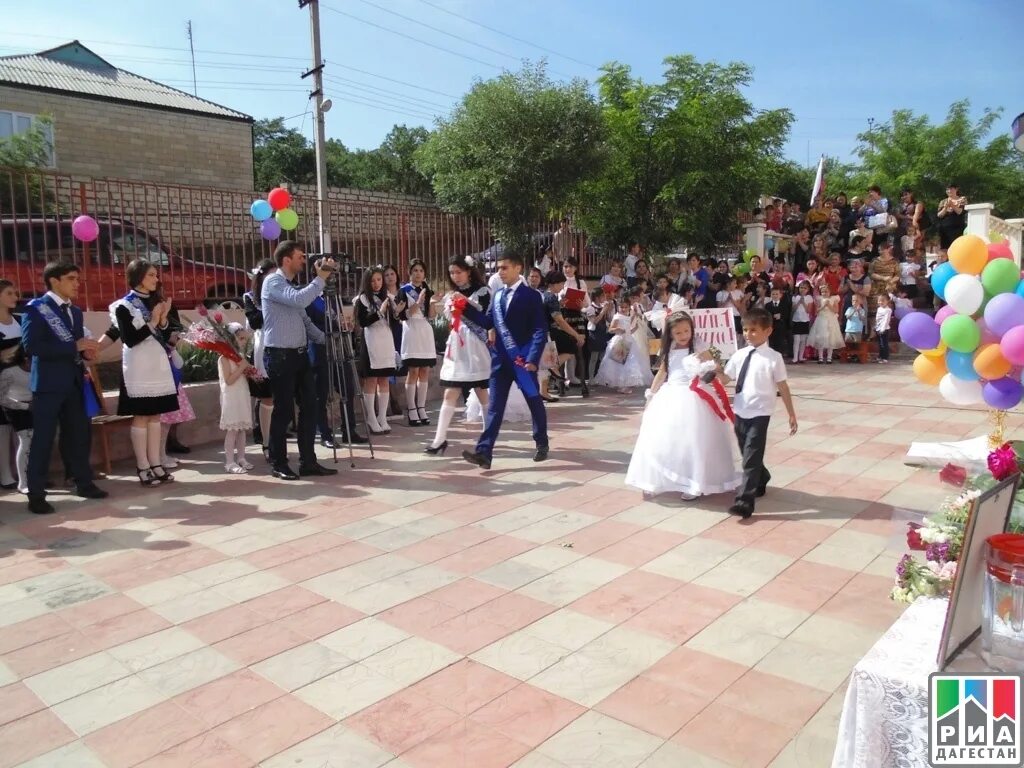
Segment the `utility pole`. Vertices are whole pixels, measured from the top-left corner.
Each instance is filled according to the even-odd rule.
[[[329,207],[327,203],[327,173],[325,147],[325,108],[323,86],[323,63],[321,53],[319,9],[318,0],[298,0],[299,8],[309,7],[312,50],[312,68],[303,74],[302,78],[313,77],[314,89],[309,96],[314,100],[315,124],[314,143],[317,172],[317,203],[319,246],[319,253],[331,253],[331,241],[329,221]],[[328,101],[326,107],[330,108]]]
[[[186,26],[187,36],[189,41],[191,57],[193,80],[193,85],[194,95],[197,96],[197,86],[195,61],[193,40],[192,25],[191,20],[188,20]]]

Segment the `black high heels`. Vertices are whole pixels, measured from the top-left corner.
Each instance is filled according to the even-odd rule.
[[[425,453],[431,455],[437,455],[439,454],[444,455],[448,447],[448,441],[446,440],[436,447],[432,446],[425,447]]]

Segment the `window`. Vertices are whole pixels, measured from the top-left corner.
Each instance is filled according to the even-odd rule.
[[[0,140],[7,139],[13,136],[27,132],[39,118],[37,115],[0,110]],[[51,168],[55,167],[54,141],[52,124],[45,124],[44,130],[48,146],[48,154],[47,165]]]
[[[115,230],[111,242],[114,264],[119,265],[126,264],[135,259],[139,258],[144,259],[157,266],[164,267],[169,265],[170,261],[168,254],[142,234],[127,230]]]

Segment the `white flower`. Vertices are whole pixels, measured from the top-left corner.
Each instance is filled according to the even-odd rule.
[[[952,581],[955,577],[957,569],[957,561],[951,561],[945,563],[940,570],[939,574],[939,578],[949,581]]]
[[[468,266],[473,267],[475,267],[476,263],[476,261],[473,256],[466,256],[465,258],[465,262]]]

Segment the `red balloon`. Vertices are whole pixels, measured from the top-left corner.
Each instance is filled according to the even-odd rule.
[[[268,196],[268,201],[274,211],[279,211],[289,207],[291,200],[289,192],[283,188],[279,187],[271,190]]]
[[[997,243],[992,243],[987,246],[988,254],[988,260],[991,261],[997,259],[1013,259],[1013,254],[1008,241],[1004,240]]]

